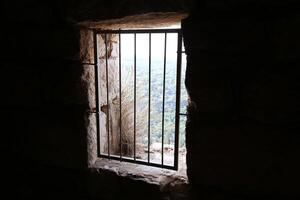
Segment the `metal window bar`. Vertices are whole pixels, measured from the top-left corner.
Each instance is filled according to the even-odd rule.
[[[134,126],[134,160],[136,160],[136,33],[134,33],[134,114],[133,112],[134,116],[134,122],[133,120]]]
[[[97,34],[94,32],[93,36],[94,46],[94,64],[95,82],[95,93],[96,111],[96,125],[97,145],[97,155],[99,158],[100,154],[100,140],[99,142],[100,136],[100,124],[99,102],[99,83],[98,76],[99,78],[98,67],[98,50],[97,46],[98,42],[97,38]]]
[[[167,33],[165,33],[164,36],[164,58],[163,75],[163,92],[162,113],[162,147],[161,152],[162,150],[161,157],[161,164],[164,165],[164,131],[165,111],[165,90],[166,74],[166,58],[167,42]]]
[[[149,92],[148,103],[148,165],[150,162],[150,137],[151,139],[150,135],[150,131],[151,125],[150,127],[151,115],[151,33],[149,33],[149,87],[148,94]]]
[[[110,156],[110,123],[109,119],[110,117],[110,113],[109,96],[109,78],[108,73],[109,75],[108,68],[108,47],[107,34],[105,34],[105,58],[106,74],[106,84],[107,92],[106,90],[107,100],[107,118],[106,116],[107,122],[107,137],[108,137],[107,141],[108,151],[108,156]]]
[[[119,138],[120,142],[120,147],[119,145],[120,151],[120,160],[122,160],[122,94],[121,96],[122,92],[121,90],[122,86],[121,79],[122,75],[121,64],[121,33],[118,34],[119,42],[119,102],[120,110],[119,108],[120,114],[120,124],[119,128],[120,136]]]
[[[140,29],[136,30],[94,30],[94,55],[95,77],[96,109],[97,143],[97,151],[98,157],[145,165],[175,170],[178,170],[179,138],[179,125],[180,115],[187,115],[180,112],[180,96],[182,53],[182,35],[180,29]],[[148,112],[148,152],[147,161],[139,160],[136,159],[136,67],[136,34],[149,34],[149,71]],[[162,104],[162,135],[161,164],[152,162],[150,160],[150,148],[151,130],[150,131],[151,104],[151,34],[158,33],[164,34],[164,52],[163,75],[163,97]],[[133,121],[134,125],[134,154],[132,159],[122,156],[122,123],[121,119],[122,113],[122,105],[121,94],[122,90],[121,75],[122,71],[121,52],[121,34],[134,34],[134,117]],[[175,128],[174,139],[175,137],[174,146],[174,162],[173,166],[164,164],[164,122],[165,106],[166,68],[167,36],[168,33],[177,33],[178,44],[177,49],[177,58],[176,83],[175,90],[176,88]],[[114,34],[118,35],[119,43],[119,83],[120,123],[119,132],[120,130],[120,156],[110,154],[109,114],[110,110],[109,103],[109,87],[108,72],[109,68],[108,63],[108,44],[107,35],[110,34]],[[101,154],[100,147],[100,125],[100,108],[99,104],[100,100],[99,74],[102,73],[99,71],[98,52],[98,42],[97,35],[100,34],[104,34],[105,38],[104,39],[105,51],[106,85],[107,117],[107,137],[108,155]]]

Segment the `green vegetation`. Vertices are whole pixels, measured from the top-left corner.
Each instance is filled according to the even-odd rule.
[[[151,109],[150,118],[150,127],[151,143],[162,141],[162,131],[164,126],[164,144],[174,144],[175,126],[176,80],[176,60],[168,60],[166,65],[165,86],[164,122],[164,124],[162,122],[163,114],[163,69],[163,60],[151,60],[151,79],[150,83],[151,87],[151,101],[150,105]],[[147,60],[141,60],[137,60],[136,77],[137,88],[136,99],[137,112],[143,109],[143,113],[137,113],[137,121],[142,120],[149,120],[148,116],[149,100],[149,65]],[[122,60],[122,85],[128,87],[133,87],[133,83],[134,77],[132,72],[133,68],[132,60]],[[182,65],[181,90],[181,94],[180,113],[186,113],[187,100],[188,98],[184,84],[185,70],[186,65],[184,61]],[[179,136],[180,147],[185,147],[185,125],[186,117],[181,115],[180,118],[180,138]],[[148,144],[148,132],[143,130],[143,133],[139,133],[139,141],[144,144]],[[148,125],[148,122],[143,124]]]

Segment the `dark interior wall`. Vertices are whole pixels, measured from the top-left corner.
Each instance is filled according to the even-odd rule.
[[[194,194],[198,198],[206,197],[239,199],[244,198],[262,199],[267,197],[278,199],[299,198],[299,163],[297,158],[300,152],[299,119],[299,55],[300,51],[299,28],[299,6],[295,4],[288,4],[277,1],[258,4],[239,5],[239,7],[222,4],[215,10],[211,4],[183,21],[183,29],[188,62],[186,84],[192,101],[189,110],[189,118],[187,126],[187,146],[188,172]]]
[[[7,194],[9,198],[21,199],[34,197],[49,198],[67,196],[72,197],[82,193],[80,187],[85,178],[73,168],[83,168],[86,164],[86,140],[84,118],[87,100],[83,98],[80,78],[82,69],[78,59],[79,51],[79,34],[75,27],[67,19],[68,9],[59,1],[31,1],[7,1],[1,2],[1,13],[3,17],[3,28],[1,32],[1,41],[3,52],[1,56],[1,81],[0,87],[2,92],[0,101],[2,118],[1,125],[1,158],[3,158],[1,168],[1,175],[4,185],[3,192]]]
[[[180,0],[174,1],[147,0],[73,1],[39,1],[35,0],[23,1],[2,1],[2,25],[1,44],[4,51],[1,55],[1,112],[3,117],[1,131],[1,155],[6,164],[2,166],[1,172],[11,195],[19,197],[32,196],[36,193],[43,194],[50,198],[62,195],[86,198],[87,194],[86,181],[93,180],[106,182],[114,178],[101,176],[89,179],[83,169],[87,163],[85,119],[88,106],[84,88],[81,83],[82,68],[79,58],[79,31],[75,23],[86,20],[100,20],[153,11],[181,11],[190,8],[194,11],[190,18],[182,22],[188,58],[187,86],[192,99],[187,130],[188,162],[188,172],[195,197],[211,196],[215,199],[234,198],[268,195],[285,198],[298,196],[299,165],[297,161],[299,150],[299,75],[297,68],[299,61],[299,6],[292,1],[224,1],[218,0],[202,2],[196,0],[194,5],[189,1]],[[116,194],[119,190],[106,190],[106,199],[119,198]],[[116,180],[115,187],[128,186],[127,182]]]
[[[84,126],[82,119],[84,112],[85,101],[80,94],[80,79],[81,71],[77,56],[79,51],[78,42],[79,35],[73,26],[58,18],[51,4],[42,4],[38,2],[13,2],[6,7],[7,15],[10,14],[11,18],[7,16],[6,26],[3,31],[4,35],[2,39],[5,49],[4,53],[1,55],[3,64],[1,90],[5,92],[4,96],[1,100],[1,107],[6,116],[4,126],[5,143],[8,147],[5,148],[5,152],[14,153],[13,159],[23,158],[37,160],[47,163],[51,163],[60,165],[75,166],[82,164],[85,159],[84,144],[85,137],[83,132]],[[8,12],[14,9],[11,8],[15,8],[15,14]]]
[[[2,118],[1,125],[1,135],[0,150],[2,159],[1,173],[2,181],[6,183],[4,189],[12,198],[39,197],[46,198],[61,197],[86,199],[90,195],[86,188],[87,180],[87,174],[85,170],[87,165],[86,119],[88,108],[88,102],[85,85],[80,81],[84,71],[80,61],[80,30],[76,23],[91,19],[95,21],[120,17],[146,12],[163,11],[177,11],[185,9],[186,5],[183,1],[157,1],[113,0],[109,1],[87,0],[83,1],[75,0],[52,0],[46,1],[30,0],[26,1],[6,0],[1,2],[1,12],[3,28],[1,32],[1,41],[3,52],[1,56],[1,98],[0,102]],[[124,192],[124,186],[131,185],[117,178],[117,184],[112,179],[111,183],[118,189],[114,190],[101,189],[97,184],[93,185],[103,197],[113,199],[121,184]],[[107,184],[107,180],[101,176],[96,182]],[[132,196],[134,190],[129,190],[126,195]]]

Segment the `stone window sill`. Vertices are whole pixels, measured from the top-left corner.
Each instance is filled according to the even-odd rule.
[[[92,168],[102,171],[107,171],[112,172],[118,176],[129,178],[135,180],[140,180],[145,182],[149,184],[153,184],[159,186],[161,191],[169,190],[181,192],[186,190],[188,185],[188,180],[186,174],[186,172],[163,169],[155,167],[148,166],[112,160],[99,158],[95,163]]]

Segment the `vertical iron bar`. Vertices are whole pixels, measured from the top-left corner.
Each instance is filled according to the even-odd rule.
[[[134,33],[134,160],[136,160],[136,33]]]
[[[120,159],[122,159],[122,91],[121,76],[122,78],[121,73],[121,33],[119,33],[119,101],[120,107],[119,105],[120,111],[120,126],[119,124],[120,132]]]
[[[110,138],[109,129],[110,131],[109,126],[110,128],[109,120],[109,116],[110,118],[109,113],[109,87],[108,89],[109,84],[108,69],[108,57],[107,53],[108,55],[107,42],[107,34],[105,34],[105,51],[106,67],[106,79],[107,95],[107,128],[108,144],[108,156],[110,156]]]
[[[150,120],[151,104],[151,33],[149,33],[149,91],[148,108],[148,164],[150,161]]]
[[[181,54],[182,48],[182,36],[180,30],[178,33],[178,37],[177,60],[177,66],[176,85],[176,105],[175,124],[175,142],[174,155],[175,153],[174,160],[174,167],[177,171],[178,167],[178,163],[179,145],[179,126],[180,114],[179,116],[180,110],[180,98],[181,72],[181,68],[182,52]]]
[[[100,152],[100,122],[99,124],[100,118],[99,101],[99,86],[98,75],[99,77],[98,68],[98,62],[97,38],[97,34],[94,30],[93,36],[94,46],[94,64],[95,82],[95,91],[96,109],[96,125],[97,131],[96,129],[97,135],[97,155],[99,158]]]
[[[165,87],[166,71],[166,58],[167,42],[167,33],[165,33],[164,44],[164,61],[163,78],[163,96],[162,113],[162,151],[161,149],[162,153],[161,157],[162,161],[162,166],[164,163],[164,126],[165,110]]]

